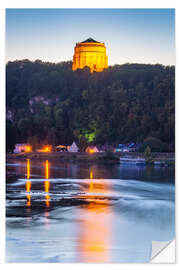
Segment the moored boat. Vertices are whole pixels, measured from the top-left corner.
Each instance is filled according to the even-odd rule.
[[[120,164],[133,165],[146,165],[146,160],[143,158],[138,157],[138,158],[123,157],[121,158],[120,159]]]
[[[154,166],[165,166],[167,164],[163,161],[154,161]]]

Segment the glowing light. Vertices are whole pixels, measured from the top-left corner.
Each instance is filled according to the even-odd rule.
[[[49,162],[50,161],[46,160],[45,165],[45,178],[48,179],[49,179]]]
[[[27,179],[31,178],[30,177],[30,161],[31,160],[27,159]]]
[[[90,171],[90,180],[91,178],[90,183],[89,190],[92,194],[93,190],[93,183],[92,179],[94,178],[92,168]]]
[[[27,194],[27,205],[28,207],[31,206],[31,195],[29,194]]]
[[[32,151],[32,147],[29,145],[28,144],[25,148],[25,152],[31,152]]]
[[[42,148],[43,149],[38,150],[38,152],[51,152],[52,150],[52,146],[49,146],[47,145]]]
[[[96,180],[93,184],[94,174],[93,176],[93,171],[91,168],[90,173],[90,184],[88,190],[91,194],[88,195],[90,203],[85,206],[86,208],[87,216],[83,220],[81,224],[79,239],[80,243],[79,248],[82,252],[80,253],[82,257],[80,258],[82,262],[91,262],[95,263],[102,262],[108,262],[111,258],[110,250],[109,248],[111,240],[111,233],[112,229],[111,216],[112,213],[109,204],[105,205],[104,201],[99,199],[97,194],[99,193],[108,194],[110,191],[108,186],[104,184],[100,181],[97,185]]]
[[[106,48],[104,44],[104,43],[97,42],[94,40],[90,39],[83,42],[77,43],[75,48],[74,51],[73,64],[72,69],[74,70],[79,69],[83,69],[87,65],[92,73],[94,71],[99,72],[103,71],[103,69],[108,67],[108,58],[106,54]]]
[[[88,147],[87,147],[85,151],[88,153],[93,154],[99,152],[96,146],[90,146]]]
[[[50,196],[48,195],[45,196],[46,200],[46,205],[49,209],[50,203]]]
[[[24,144],[22,144],[18,145],[20,144],[16,144],[15,148],[16,147],[15,149],[16,153],[25,152],[31,152],[32,151],[32,147],[30,145]]]
[[[95,152],[94,149],[89,149],[89,153],[92,154]]]
[[[31,181],[27,181],[26,184],[26,191],[29,192],[30,192],[31,188]]]
[[[86,138],[88,142],[93,142],[96,136],[96,132],[95,131],[90,133],[85,133],[85,138]]]
[[[27,159],[27,179],[30,179],[30,161],[31,160]],[[31,189],[31,181],[27,180],[26,185],[26,192],[28,192],[29,193]],[[29,194],[26,195],[27,199],[27,205],[28,207],[31,206],[31,195]]]
[[[49,179],[49,164],[48,160],[46,160],[45,165],[45,178],[48,179]],[[46,179],[44,183],[45,185],[45,192],[48,193],[49,193],[50,186],[50,182],[47,180]],[[50,205],[50,198],[49,194],[46,194],[45,196],[46,202],[46,206],[49,207]]]
[[[90,173],[90,179],[94,179],[93,172],[91,168]]]
[[[49,193],[47,192],[49,192],[50,185],[49,181],[45,181],[45,192]]]
[[[51,152],[52,150],[52,146],[46,145],[41,149],[35,150],[38,152]]]

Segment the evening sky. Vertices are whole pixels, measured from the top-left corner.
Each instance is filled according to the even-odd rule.
[[[33,60],[39,59],[43,61],[58,62],[72,60],[74,51],[74,47],[76,43],[91,37],[97,41],[104,42],[107,48],[108,60],[109,65],[128,63],[150,63],[154,64],[158,63],[166,65],[175,65],[175,9],[6,9],[6,61],[26,59]]]

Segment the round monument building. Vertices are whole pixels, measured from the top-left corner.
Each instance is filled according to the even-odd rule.
[[[72,69],[74,70],[79,69],[83,69],[87,65],[92,73],[94,71],[99,72],[103,71],[103,69],[108,67],[108,58],[106,54],[106,49],[105,44],[94,40],[91,38],[89,38],[83,42],[77,43],[74,49],[74,53]]]

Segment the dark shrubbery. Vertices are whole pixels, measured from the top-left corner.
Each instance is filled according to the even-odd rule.
[[[98,158],[105,161],[119,161],[119,157],[117,157],[113,152],[107,151],[109,152],[107,152],[102,156]]]
[[[141,147],[140,150],[142,152],[144,152],[147,148],[149,146],[152,152],[165,152],[174,151],[172,150],[171,150],[167,143],[164,143],[160,140],[156,138],[150,137],[148,137],[148,138],[144,140],[144,142]]]

